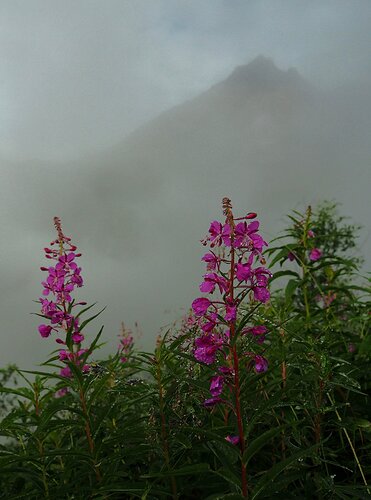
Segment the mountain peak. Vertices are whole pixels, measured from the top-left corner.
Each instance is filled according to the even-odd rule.
[[[280,87],[288,85],[295,85],[302,84],[303,80],[298,72],[295,68],[291,68],[286,71],[279,69],[271,58],[260,55],[246,65],[242,65],[235,68],[231,75],[225,80],[224,84],[232,85],[245,86],[252,90],[274,90]]]

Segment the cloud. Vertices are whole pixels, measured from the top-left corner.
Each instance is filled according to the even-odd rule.
[[[4,335],[1,363],[14,360],[29,368],[54,347],[37,336],[37,319],[29,316],[40,291],[42,249],[53,237],[52,216],[61,215],[66,233],[72,236],[83,253],[82,262],[86,283],[80,294],[85,298],[110,307],[102,320],[112,349],[121,320],[131,324],[137,320],[144,326],[146,346],[151,344],[161,325],[179,315],[180,308],[189,305],[198,291],[197,285],[202,273],[200,240],[210,220],[218,217],[220,197],[230,195],[238,211],[259,210],[268,239],[276,235],[285,211],[327,196],[340,198],[346,211],[362,222],[367,222],[365,207],[370,150],[368,142],[369,120],[370,33],[366,21],[369,8],[366,2],[328,2],[202,1],[41,1],[23,2],[14,0],[1,2],[0,53],[6,71],[0,88],[2,151],[0,198],[2,298],[1,312]],[[287,84],[287,68],[295,66],[307,83],[299,82],[261,93],[220,83],[239,65],[243,65],[261,53],[271,56],[284,73],[280,75]],[[169,111],[153,122],[147,123],[164,109]]]
[[[15,158],[64,159],[95,152],[114,143],[159,112],[196,95],[221,79],[237,65],[248,62],[260,53],[270,54],[281,67],[295,66],[306,77],[319,84],[334,84],[360,78],[368,78],[370,74],[369,48],[371,37],[367,21],[371,8],[366,2],[311,2],[305,5],[301,2],[278,2],[172,1],[99,1],[43,1],[22,2],[13,0],[1,2],[0,56],[3,62],[3,78],[1,91],[3,154]]]

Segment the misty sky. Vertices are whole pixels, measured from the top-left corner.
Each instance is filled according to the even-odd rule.
[[[0,85],[0,125],[2,156],[12,159],[69,158],[93,152],[121,140],[126,134],[158,113],[194,96],[222,79],[238,65],[246,63],[261,53],[272,58],[280,68],[295,67],[315,85],[331,87],[354,81],[369,81],[371,66],[370,50],[371,44],[371,3],[367,0],[299,1],[193,0],[42,0],[0,0],[0,50],[2,73]]]
[[[288,210],[320,201],[324,196],[339,199],[348,214],[365,226],[360,249],[367,253],[370,248],[368,193],[371,152],[369,141],[371,82],[371,4],[368,0],[350,1],[142,0],[68,1],[0,0],[0,53],[2,70],[0,84],[0,151],[1,293],[0,312],[2,320],[0,366],[13,361],[29,369],[56,347],[51,340],[39,339],[36,318],[28,314],[38,309],[42,275],[38,267],[44,264],[41,250],[53,237],[52,216],[61,215],[66,232],[81,247],[86,285],[79,296],[109,307],[101,321],[106,325],[106,339],[114,348],[121,320],[132,326],[138,320],[144,331],[143,345],[151,347],[160,327],[180,315],[195,297],[203,267],[197,262],[202,254],[199,242],[211,220],[218,217],[221,196],[231,196],[241,212],[260,210],[270,238]],[[273,60],[288,83],[282,90],[254,95],[239,82],[219,86],[239,65],[245,65],[261,54]],[[301,75],[290,87],[286,71],[293,66]]]

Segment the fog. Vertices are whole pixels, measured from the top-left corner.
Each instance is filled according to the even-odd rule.
[[[266,239],[274,238],[285,223],[284,213],[328,198],[342,202],[341,212],[364,226],[358,249],[370,261],[369,193],[371,146],[369,141],[371,116],[370,5],[366,2],[297,2],[151,1],[63,1],[0,1],[0,53],[4,64],[1,91],[1,295],[2,340],[0,366],[11,362],[30,369],[56,347],[52,339],[41,339],[37,331],[38,319],[29,313],[37,312],[43,276],[38,267],[45,265],[42,248],[54,238],[52,216],[60,215],[66,235],[71,236],[83,254],[80,260],[85,281],[78,297],[108,308],[87,333],[89,339],[104,324],[105,353],[114,350],[121,321],[132,327],[137,320],[143,332],[140,345],[150,349],[160,329],[182,315],[197,295],[203,269],[201,239],[207,231],[209,222],[221,216],[221,197],[230,196],[238,214],[257,210]]]

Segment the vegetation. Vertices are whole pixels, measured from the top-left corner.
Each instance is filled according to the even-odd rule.
[[[136,350],[132,334],[123,328],[117,353],[97,362],[102,328],[86,348],[81,347],[90,335],[85,333],[99,313],[83,320],[93,307],[73,299],[74,289],[83,285],[76,248],[63,233],[59,218],[54,220],[58,238],[44,251],[55,266],[42,268],[49,275],[43,283],[39,332],[43,338],[56,338],[59,347],[39,370],[28,372],[12,366],[0,371],[0,436],[0,498],[9,499],[218,499],[312,499],[368,499],[371,491],[367,478],[371,470],[371,422],[369,364],[371,350],[369,281],[358,274],[361,259],[354,255],[358,228],[338,215],[337,206],[329,203],[289,215],[290,227],[267,247],[260,235],[255,213],[235,218],[230,200],[223,199],[225,222],[213,221],[204,242],[210,248],[203,258],[208,268],[200,287],[203,296],[195,299],[189,314],[159,339],[153,354]]]

